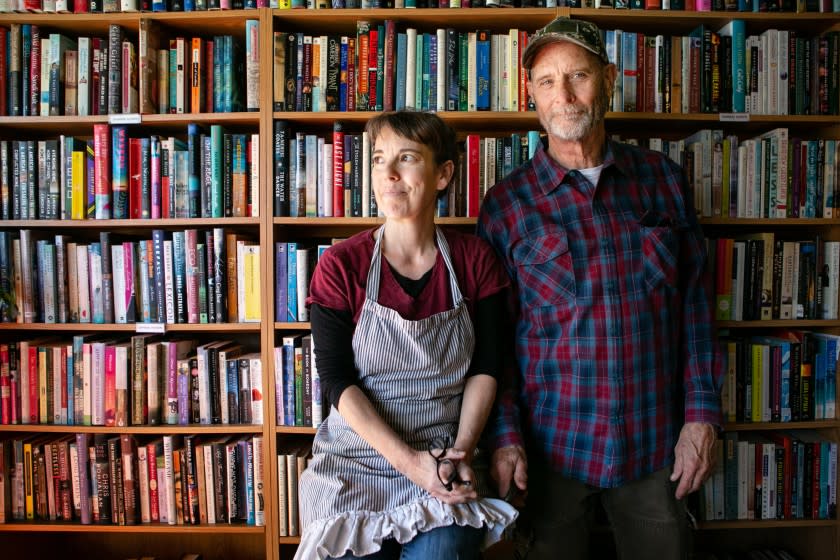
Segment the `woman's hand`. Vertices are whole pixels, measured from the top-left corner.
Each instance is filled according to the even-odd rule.
[[[452,505],[472,501],[478,497],[473,485],[474,477],[473,470],[465,460],[467,454],[461,450],[450,448],[436,460],[428,451],[415,451],[411,466],[404,474],[411,480],[441,502]],[[451,478],[454,478],[449,491],[443,483]],[[456,478],[451,476],[453,472],[457,474]],[[469,484],[459,482],[469,480]]]

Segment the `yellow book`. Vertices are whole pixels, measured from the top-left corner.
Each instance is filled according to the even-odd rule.
[[[24,468],[24,485],[25,507],[25,516],[27,520],[34,519],[34,489],[33,478],[34,474],[33,461],[33,450],[31,442],[24,442],[23,446]]]
[[[85,219],[86,209],[86,190],[85,172],[86,160],[84,151],[73,151],[71,155],[71,219],[76,220],[80,220]]]
[[[243,249],[243,265],[244,282],[242,287],[244,308],[243,307],[243,322],[259,322],[261,318],[260,273],[260,247],[257,245],[246,245]]]

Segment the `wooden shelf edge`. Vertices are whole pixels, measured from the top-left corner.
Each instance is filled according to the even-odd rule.
[[[164,525],[158,524],[120,525],[101,525],[97,524],[85,525],[73,523],[43,522],[14,522],[12,523],[0,524],[0,532],[60,532],[113,533],[161,533],[182,534],[186,531],[191,533],[261,535],[265,534],[266,530],[264,526],[258,527],[254,526],[219,524],[207,525]]]
[[[697,523],[696,530],[722,530],[745,529],[768,529],[791,528],[816,528],[823,527],[832,529],[836,529],[838,521],[833,519],[825,520],[810,520],[799,519],[795,520],[743,520],[721,521],[703,521]]]
[[[0,331],[66,332],[109,332],[132,333],[138,332],[138,325],[146,325],[145,323],[117,324],[77,323],[0,323]],[[261,331],[261,325],[257,323],[220,323],[182,324],[165,324],[165,332],[181,332],[204,333],[210,332],[229,333],[253,333]]]
[[[66,434],[87,433],[157,435],[180,434],[214,435],[221,434],[247,434],[262,435],[264,426],[258,425],[170,425],[148,426],[128,426],[116,427],[106,426],[68,425],[16,424],[0,425],[0,433],[6,432],[17,433],[23,432],[28,433],[49,433]]]
[[[716,328],[743,329],[768,328],[788,328],[792,329],[811,328],[833,328],[840,327],[840,320],[794,319],[796,320],[763,320],[741,321],[715,321]]]
[[[279,435],[294,435],[299,434],[314,435],[318,429],[312,427],[290,426],[276,426],[276,433]]]
[[[723,429],[730,432],[735,431],[755,431],[759,430],[766,431],[776,431],[800,429],[817,429],[836,428],[840,427],[840,421],[833,419],[825,420],[803,421],[795,422],[768,422],[746,423],[725,423]]]
[[[63,220],[0,220],[0,228],[12,228],[16,227],[30,229],[44,228],[49,229],[59,228],[82,229],[87,228],[98,229],[113,229],[117,230],[129,228],[136,229],[173,229],[181,227],[195,228],[208,227],[226,227],[247,226],[258,227],[262,221],[261,217],[226,218],[151,219]]]

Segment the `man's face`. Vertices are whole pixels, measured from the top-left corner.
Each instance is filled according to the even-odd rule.
[[[582,141],[600,126],[606,113],[616,72],[615,66],[611,64],[604,66],[595,55],[575,44],[563,41],[547,45],[538,53],[531,69],[528,90],[534,101],[540,122],[548,133],[562,141]]]

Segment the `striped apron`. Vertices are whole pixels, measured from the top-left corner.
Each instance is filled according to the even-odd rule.
[[[377,552],[385,539],[393,538],[402,544],[412,540],[418,533],[454,524],[488,528],[485,545],[493,544],[516,516],[515,510],[502,500],[483,498],[467,504],[447,505],[434,498],[399,472],[351,428],[334,406],[314,437],[312,460],[299,481],[299,500],[303,535],[295,559],[307,560],[342,556],[348,552],[361,556]],[[382,226],[376,233],[376,242],[366,283],[366,299],[353,336],[352,344],[361,387],[381,417],[414,449],[425,450],[429,441],[438,436],[448,436],[453,442],[457,431],[465,382],[475,343],[473,326],[452,265],[448,245],[440,229],[436,230],[437,244],[448,272],[454,308],[417,321],[403,319],[398,312],[377,303],[380,282]],[[477,460],[474,464],[478,496],[487,495],[486,464],[482,469]]]

